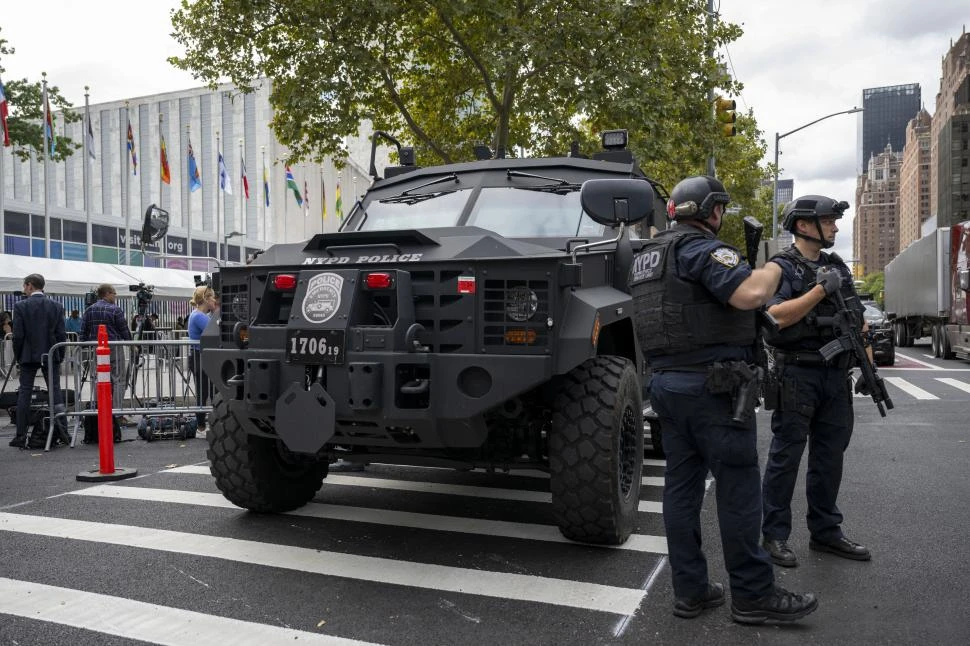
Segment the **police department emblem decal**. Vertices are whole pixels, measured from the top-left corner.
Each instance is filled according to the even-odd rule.
[[[711,258],[717,262],[727,267],[732,268],[736,267],[740,261],[740,256],[735,250],[726,247],[722,247],[711,252]]]
[[[321,324],[326,322],[334,316],[340,308],[343,279],[340,275],[331,273],[322,273],[314,276],[309,280],[306,292],[302,304],[302,315],[309,323]]]

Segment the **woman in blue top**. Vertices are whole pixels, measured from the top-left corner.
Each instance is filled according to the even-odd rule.
[[[214,291],[209,287],[201,286],[196,288],[190,303],[194,308],[189,316],[187,328],[189,338],[193,341],[189,358],[189,368],[194,376],[197,393],[197,406],[203,406],[207,404],[209,392],[209,385],[207,377],[202,369],[199,340],[211,317],[211,313],[215,310],[218,304]],[[197,419],[198,431],[203,431],[206,419],[206,414],[197,412]]]

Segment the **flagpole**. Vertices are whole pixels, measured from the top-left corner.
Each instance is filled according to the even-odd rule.
[[[131,151],[127,151],[127,127],[130,127],[130,113],[129,102],[125,101],[126,127],[124,131],[126,156],[125,164],[123,164],[125,181],[125,198],[123,201],[125,228],[125,263],[131,266],[130,239],[130,175],[127,171],[130,160]]]
[[[306,171],[304,166],[304,193],[303,197],[304,201],[303,208],[304,212],[303,235],[303,239],[306,240],[307,238],[307,230],[308,208],[309,206],[306,194],[308,186],[306,178]]]
[[[245,252],[247,228],[245,184],[243,181],[242,166],[244,166],[243,151],[243,139],[239,138],[239,143],[241,166],[241,171],[239,191],[240,195],[241,215],[240,231],[242,234],[242,241],[241,260],[245,263]]]
[[[86,256],[88,262],[92,262],[93,258],[92,241],[92,226],[90,202],[90,171],[88,156],[93,154],[88,139],[88,133],[91,132],[91,122],[89,110],[89,86],[85,86],[85,119],[86,123],[82,127],[83,148],[82,153],[83,164],[82,168],[83,196],[86,221]]]
[[[50,237],[50,229],[49,208],[50,194],[49,159],[50,155],[49,140],[47,129],[47,123],[50,118],[48,101],[46,72],[42,72],[42,98],[44,105],[43,109],[44,115],[44,122],[42,127],[44,135],[43,139],[44,145],[44,208],[45,248],[45,258],[51,258]]]
[[[163,195],[163,185],[162,146],[163,136],[162,132],[163,126],[163,114],[160,109],[158,126],[159,138],[159,154],[158,158],[159,166],[159,198],[158,207],[164,210]],[[162,238],[161,251],[162,257],[160,266],[164,268],[168,268],[168,263],[165,257],[168,251],[167,246],[167,234]],[[147,241],[142,240],[143,244],[147,244]],[[144,264],[144,255],[143,257],[143,266]]]
[[[263,223],[261,242],[265,247],[267,240],[267,234],[266,217],[267,213],[266,198],[266,190],[267,178],[265,168],[265,146],[261,146],[261,167],[262,172],[261,183],[264,194],[262,202],[261,200],[262,210],[262,225]],[[259,229],[258,222],[257,224],[257,230]]]
[[[216,139],[217,157],[216,156],[217,166],[217,170],[216,175],[220,184],[216,190],[216,195],[217,201],[216,210],[217,258],[223,260],[222,246],[222,236],[221,232],[222,228],[222,215],[220,210],[221,196],[220,198],[221,188],[221,172],[218,166],[218,160],[221,153],[219,131],[215,132]],[[228,254],[226,251],[226,258]]]
[[[193,257],[192,232],[191,191],[192,178],[190,175],[188,183],[183,189],[186,196],[186,216],[184,221],[186,229],[187,247],[186,252],[186,256]],[[186,141],[187,147],[190,146],[190,124],[186,124]],[[187,269],[195,269],[191,260],[187,260]],[[186,158],[186,172],[188,169],[187,156]]]

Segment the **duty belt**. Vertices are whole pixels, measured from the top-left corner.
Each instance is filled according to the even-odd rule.
[[[784,364],[802,366],[820,367],[847,368],[849,364],[851,357],[848,353],[843,353],[831,360],[827,361],[816,351],[791,351],[774,349],[774,357],[779,363]]]

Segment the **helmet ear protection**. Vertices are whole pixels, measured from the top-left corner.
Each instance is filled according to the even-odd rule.
[[[696,216],[700,210],[700,207],[693,201],[687,201],[676,206],[672,199],[668,200],[667,209],[668,218],[674,220],[680,218],[687,218]]]
[[[667,203],[667,214],[669,219],[673,220],[694,219],[705,220],[710,217],[716,204],[726,204],[730,203],[730,197],[721,182],[715,178],[706,176],[692,176],[681,181],[675,186]]]

